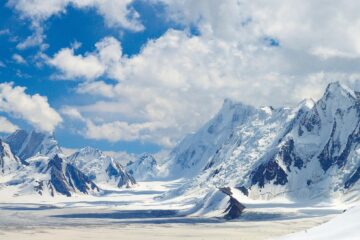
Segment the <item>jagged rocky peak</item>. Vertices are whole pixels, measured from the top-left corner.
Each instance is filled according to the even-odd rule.
[[[61,149],[58,144],[53,134],[49,133],[41,132],[34,130],[29,132],[25,130],[18,130],[10,135],[4,141],[9,144],[14,154],[20,158],[21,160],[25,160],[38,154],[41,155],[51,156],[62,153]]]
[[[337,189],[346,189],[354,186],[360,177],[359,171],[360,167],[359,157],[358,153],[360,140],[360,116],[357,93],[337,82],[329,84],[322,98],[317,102],[313,108],[309,109],[283,138],[280,142],[259,161],[260,163],[251,173],[251,185],[256,185],[261,188],[268,186],[275,185],[286,186],[286,191],[291,192],[297,189],[311,194],[311,189],[317,185],[321,186],[329,182],[333,184],[326,187],[322,186],[322,190],[327,189],[328,193]]]
[[[57,154],[50,159],[36,159],[30,162],[29,171],[37,172],[33,181],[35,184],[33,187],[34,191],[41,195],[47,193],[52,196],[59,194],[64,195],[69,197],[73,195],[78,193],[83,194],[95,194],[101,191],[96,184],[86,175],[74,166],[66,162],[60,157]]]
[[[68,157],[67,156],[67,161],[75,166],[88,175],[94,181],[99,184],[109,184],[114,185],[118,187],[130,187],[136,183],[135,178],[125,170],[123,166],[112,158],[100,150],[90,147],[84,147],[78,151]]]
[[[140,156],[137,160],[133,162],[131,161],[127,164],[126,168],[131,175],[135,177],[138,181],[141,180],[146,180],[153,179],[157,177],[158,177],[159,171],[158,164],[156,160],[153,155],[146,153]]]
[[[325,91],[324,96],[327,99],[331,97],[335,97],[333,98],[339,97],[343,97],[356,99],[358,98],[356,92],[345,85],[344,85],[339,82],[333,82],[329,84],[328,85]]]
[[[359,93],[348,88],[339,83],[331,83],[326,89],[322,97],[316,102],[310,99],[306,99],[293,108],[275,108],[268,107],[256,109],[252,107],[247,108],[242,105],[239,109],[229,100],[225,101],[223,107],[218,114],[195,133],[184,139],[179,145],[175,147],[170,158],[173,167],[171,173],[178,177],[193,177],[176,191],[184,193],[201,190],[199,186],[216,187],[228,187],[244,186],[247,190],[250,198],[271,198],[282,195],[290,196],[295,199],[300,198],[309,198],[320,195],[328,197],[341,191],[346,192],[360,187],[360,120]],[[232,119],[237,110],[242,116],[234,119],[244,119],[234,123],[223,119]]]
[[[0,175],[10,173],[17,170],[22,167],[22,164],[20,160],[15,156],[13,154],[8,144],[7,144],[0,139]]]
[[[325,92],[321,99],[317,102],[317,107],[322,110],[325,114],[335,114],[335,112],[341,110],[345,110],[350,107],[354,106],[359,103],[359,94],[346,86],[341,84],[338,82],[333,82],[335,83],[330,83],[327,87]]]
[[[296,110],[301,110],[301,109],[305,110],[309,110],[313,108],[315,106],[316,102],[311,98],[308,98],[303,100],[297,105]]]

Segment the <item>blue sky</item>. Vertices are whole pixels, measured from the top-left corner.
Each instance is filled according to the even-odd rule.
[[[140,19],[145,27],[144,31],[136,32],[122,28],[107,27],[102,16],[92,9],[86,10],[81,10],[70,6],[66,8],[66,13],[53,16],[44,23],[47,44],[50,46],[43,53],[52,56],[62,48],[68,47],[75,42],[80,42],[81,46],[77,52],[84,53],[93,50],[96,42],[107,36],[113,36],[120,40],[124,54],[130,56],[138,53],[143,45],[150,39],[158,38],[170,28],[179,28],[178,24],[172,23],[164,18],[163,6],[159,4],[150,4],[143,2],[135,2],[131,5],[140,13]],[[6,67],[0,67],[0,81],[13,82],[17,85],[26,87],[26,94],[39,94],[47,97],[50,105],[55,108],[59,108],[63,105],[75,102],[79,104],[85,104],[92,101],[91,97],[77,95],[73,93],[78,83],[73,81],[57,81],[51,79],[54,69],[46,65],[37,67],[32,59],[39,51],[38,47],[21,50],[16,48],[18,43],[33,33],[30,27],[31,19],[19,19],[19,13],[2,3],[0,7],[0,28],[3,32],[0,36],[0,43],[1,47],[0,60]],[[79,134],[75,134],[68,130],[65,123],[64,127],[56,128],[55,135],[63,147],[78,148],[87,145],[98,147],[104,150],[116,150],[136,153],[147,152],[157,152],[161,147],[157,144],[139,141],[120,141],[113,143],[103,140],[97,140],[87,139]],[[33,127],[25,121],[4,113],[1,113],[21,128],[32,129]],[[12,59],[13,54],[19,54],[26,60],[27,64],[20,64]]]
[[[278,1],[190,0],[89,0],[85,1],[75,0],[6,0],[0,6],[0,133],[7,134],[18,128],[35,129],[48,132],[54,132],[61,145],[68,148],[77,148],[88,145],[105,150],[124,151],[133,153],[152,152],[171,149],[188,134],[194,132],[218,112],[225,98],[256,106],[271,105],[277,107],[284,106],[294,106],[304,98],[319,98],[329,82],[340,81],[356,89],[360,88],[358,67],[360,63],[360,30],[355,23],[360,22],[358,12],[360,3],[352,0],[350,5],[337,2],[325,8],[318,2],[296,0],[289,2]]]

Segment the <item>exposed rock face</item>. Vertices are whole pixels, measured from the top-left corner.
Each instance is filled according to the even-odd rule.
[[[40,167],[41,162],[34,162],[34,166],[40,171],[37,172],[50,177],[47,179],[36,179],[37,185],[33,186],[35,191],[42,195],[45,190],[49,191],[50,195],[53,196],[57,193],[70,197],[75,193],[91,194],[95,192],[99,192],[100,190],[95,183],[90,180],[85,174],[72,165],[67,163],[56,154],[52,159],[49,160],[45,168]]]
[[[228,205],[224,212],[225,214],[224,218],[229,220],[239,218],[243,212],[245,208],[245,206],[239,202],[236,198],[233,197],[233,194],[230,188],[226,187],[228,188],[220,188],[219,190],[230,197],[229,202],[228,200]]]

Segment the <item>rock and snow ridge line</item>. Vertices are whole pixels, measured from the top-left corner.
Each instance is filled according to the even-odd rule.
[[[205,196],[211,189],[224,187],[245,188],[249,193],[249,197],[253,199],[269,199],[282,196],[295,200],[301,200],[322,197],[329,199],[342,197],[359,190],[360,166],[360,94],[336,82],[328,85],[322,98],[315,102],[310,100],[304,101],[294,108],[279,108],[275,109],[270,107],[257,108],[227,100],[217,115],[195,133],[188,136],[177,146],[173,150],[167,160],[170,178],[184,177],[189,179],[183,186],[167,195],[168,197],[197,194],[199,198]]]
[[[124,187],[130,187],[136,184],[134,177],[126,171],[124,167],[116,161],[99,150],[88,147],[82,149],[68,157],[65,157],[53,134],[48,134],[35,131],[28,132],[24,130],[18,130],[1,141],[1,152],[0,164],[2,172],[7,176],[1,186],[14,186],[18,187],[18,194],[31,194],[36,193],[43,195],[46,191],[47,195],[54,196],[58,193],[67,196],[72,196],[73,193],[80,194],[97,194],[101,191],[97,184],[109,184],[119,188]],[[11,149],[15,149],[14,154]]]

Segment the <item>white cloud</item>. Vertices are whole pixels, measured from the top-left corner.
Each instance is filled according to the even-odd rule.
[[[360,3],[346,4],[340,1],[330,5],[322,1],[307,1],[293,0],[285,2],[278,0],[271,1],[207,0],[161,0],[167,5],[168,17],[191,28],[195,24],[201,33],[197,36],[190,35],[188,30],[182,31],[170,30],[157,39],[151,40],[143,46],[140,53],[132,57],[124,56],[119,42],[113,38],[105,38],[96,45],[96,50],[83,56],[72,52],[71,56],[81,58],[92,55],[102,67],[103,72],[89,77],[83,76],[87,81],[78,85],[77,93],[96,96],[96,101],[84,106],[74,106],[88,122],[86,129],[88,138],[106,139],[110,141],[127,140],[152,141],[169,147],[182,137],[184,133],[193,131],[211,117],[219,108],[224,98],[230,98],[256,105],[292,105],[307,97],[318,98],[328,82],[336,80],[342,81],[359,89],[360,72],[358,68],[360,61],[360,18],[358,14]],[[106,77],[115,80],[111,85],[98,79]],[[279,43],[278,47],[270,45],[271,39]],[[66,76],[66,70],[61,73]]]
[[[14,54],[13,53],[12,58],[16,63],[21,64],[27,64],[26,60],[20,55],[18,54]]]
[[[52,132],[59,123],[61,123],[62,119],[58,113],[54,109],[50,107],[46,97],[40,96],[39,94],[29,95],[25,93],[25,87],[14,86],[13,83],[0,83],[0,111],[5,112],[12,115],[17,118],[21,118],[31,124],[36,128],[43,131]]]
[[[67,106],[65,106],[60,109],[61,114],[75,120],[79,120],[84,121],[84,119],[80,112],[75,108],[73,107]]]
[[[140,21],[139,13],[131,6],[134,0],[45,0],[47,1],[39,0],[7,0],[7,6],[13,8],[19,13],[22,18],[26,18],[32,20],[31,27],[34,33],[16,46],[19,49],[25,49],[30,47],[39,46],[43,50],[49,47],[44,43],[45,37],[43,26],[44,22],[50,17],[66,13],[67,7],[71,6],[79,9],[86,10],[90,8],[95,9],[99,15],[103,17],[107,26],[122,29],[128,29],[136,32],[144,30],[144,27]]]
[[[54,15],[66,13],[66,8],[69,6],[85,10],[89,8],[93,8],[101,15],[105,18],[106,23],[110,26],[121,27],[135,31],[139,31],[143,30],[143,26],[140,22],[139,15],[131,6],[133,0],[58,0],[49,0],[45,1],[39,0],[8,0],[8,6],[12,7],[18,11],[23,16],[31,19],[35,21],[42,21],[47,19]]]
[[[87,94],[103,96],[109,98],[113,98],[116,94],[113,86],[105,83],[106,82],[100,81],[97,81],[93,82],[86,82],[82,84],[79,85],[77,89],[77,93],[83,94]]]
[[[16,125],[12,123],[7,119],[4,117],[0,116],[0,132],[3,133],[12,133],[17,130],[20,128]]]
[[[89,79],[93,79],[98,77],[102,75],[105,70],[102,64],[95,55],[90,54],[84,56],[80,55],[74,56],[74,49],[66,48],[61,50],[51,59],[49,59],[48,63],[53,66],[60,70],[61,74],[58,78],[69,79],[84,78]]]
[[[44,33],[43,25],[42,23],[37,21],[33,21],[30,27],[33,32],[33,33],[24,40],[18,43],[16,46],[17,49],[22,50],[29,48],[38,46],[42,52],[43,51],[46,50],[49,46],[45,43],[45,39],[46,37]]]
[[[88,119],[87,124],[86,133],[85,137],[92,139],[103,140],[107,140],[111,142],[116,142],[120,140],[125,141],[135,141],[133,140],[149,141],[151,137],[148,133],[164,127],[159,123],[136,123],[130,124],[126,122],[118,121],[111,122],[99,124],[96,124],[89,120]],[[163,145],[166,146],[167,142],[162,142]]]
[[[107,71],[109,71],[109,74],[114,64],[119,64],[121,61],[122,53],[122,49],[120,44],[115,38],[111,37],[107,37],[99,41],[96,45],[96,51],[92,53],[87,53],[84,55],[76,55],[74,51],[76,47],[79,43],[75,44],[75,48],[66,48],[62,49],[51,58],[47,59],[48,64],[60,70],[61,74],[56,77],[63,79],[74,79],[83,78],[87,80],[92,80],[101,76]],[[91,88],[90,84],[83,87]]]
[[[4,29],[0,30],[0,36],[7,35],[11,34],[10,33],[10,30],[8,29]]]

